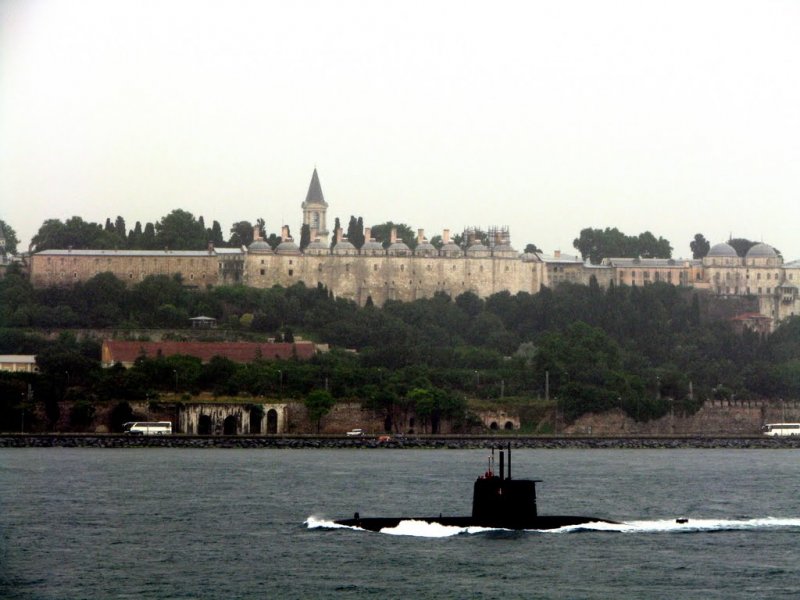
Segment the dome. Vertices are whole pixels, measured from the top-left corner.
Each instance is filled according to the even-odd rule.
[[[507,258],[515,258],[518,254],[516,250],[509,244],[501,244],[494,247],[493,253],[495,256]]]
[[[300,254],[299,248],[290,237],[281,242],[278,246],[275,251],[275,253],[281,255]]]
[[[747,253],[745,258],[776,258],[777,254],[774,249],[770,246],[764,243],[758,243],[750,248]]]
[[[481,243],[478,242],[471,245],[467,250],[467,256],[488,256],[490,252],[488,247]]]
[[[438,256],[438,251],[431,243],[427,241],[423,241],[417,245],[413,253],[418,256],[424,256],[428,257],[433,256]]]
[[[410,253],[410,249],[402,240],[398,239],[395,243],[391,244],[387,251],[388,255],[406,255]]]
[[[306,247],[304,251],[307,254],[319,255],[328,254],[329,250],[329,246],[318,239],[310,243]]]
[[[353,255],[358,253],[354,245],[346,239],[342,239],[335,245],[333,249],[333,253],[339,255]]]
[[[258,254],[267,253],[272,254],[273,251],[270,245],[262,239],[257,239],[251,243],[248,247],[249,252]]]
[[[707,257],[729,257],[734,258],[738,257],[736,251],[733,247],[726,243],[718,243],[713,246],[708,252]]]
[[[361,250],[361,255],[381,255],[385,254],[385,250],[381,242],[379,242],[373,239],[370,239],[363,244]]]
[[[462,256],[463,253],[461,248],[456,244],[452,242],[448,242],[442,246],[441,251],[441,256],[452,257],[457,257]]]

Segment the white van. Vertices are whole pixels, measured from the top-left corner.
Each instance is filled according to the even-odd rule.
[[[123,425],[123,427],[125,434],[132,435],[168,435],[172,434],[172,422],[128,422]]]

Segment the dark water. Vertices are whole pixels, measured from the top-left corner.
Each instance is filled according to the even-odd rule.
[[[489,532],[436,536],[444,532],[411,524],[408,536],[309,526],[360,511],[362,516],[469,514],[472,481],[485,467],[486,451],[307,450],[17,449],[0,451],[0,598],[468,598],[796,598],[800,592],[800,450],[594,450],[521,450],[514,452],[514,476],[538,477],[540,514],[588,514],[628,522],[609,531]],[[684,527],[674,523],[679,515],[691,519]]]

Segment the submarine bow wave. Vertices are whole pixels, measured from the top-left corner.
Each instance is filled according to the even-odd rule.
[[[773,529],[800,529],[800,518],[761,517],[741,520],[692,518],[679,523],[674,518],[658,520],[639,520],[619,523],[599,522],[590,522],[552,529],[540,530],[531,529],[523,530],[533,533],[561,534],[592,531],[597,532],[628,533],[687,533],[694,532]],[[396,527],[382,528],[380,534],[432,538],[442,538],[465,534],[479,534],[483,533],[509,531],[509,529],[471,526],[467,527],[450,526],[411,519],[400,521]],[[321,528],[328,529],[348,529],[356,531],[367,531],[362,528],[338,524],[333,521],[310,516],[305,523],[309,529]]]

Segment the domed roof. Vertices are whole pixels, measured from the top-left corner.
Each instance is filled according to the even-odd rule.
[[[270,245],[262,239],[257,239],[252,242],[248,247],[248,251],[252,253],[274,253]]]
[[[417,245],[414,251],[415,255],[422,256],[432,256],[438,255],[438,251],[429,241],[425,240]]]
[[[746,255],[747,258],[774,258],[778,256],[774,249],[770,246],[764,243],[758,243],[749,249]]]
[[[363,244],[361,248],[361,254],[368,255],[385,254],[385,250],[381,242],[379,242],[374,239],[370,239]]]
[[[334,254],[346,255],[349,254],[356,254],[357,250],[353,244],[346,239],[342,239],[335,245],[333,250]]]
[[[299,248],[290,237],[281,242],[278,246],[275,251],[276,254],[286,255],[291,254],[299,254],[300,252]]]
[[[329,250],[328,245],[317,239],[307,245],[305,249],[305,253],[318,255],[321,254],[327,254]]]
[[[447,243],[442,246],[441,251],[442,256],[456,257],[462,255],[462,249],[458,245],[451,241]]]
[[[471,245],[467,250],[467,254],[470,255],[489,254],[489,248],[483,244],[478,242]]]
[[[714,245],[709,251],[707,255],[709,257],[731,257],[735,258],[738,256],[735,249],[728,244],[723,242]]]
[[[410,248],[399,238],[396,242],[390,245],[387,251],[389,255],[395,255],[397,254],[402,255],[406,254],[410,252]]]
[[[501,244],[494,247],[493,252],[496,256],[505,257],[516,257],[518,253],[510,244]]]

